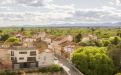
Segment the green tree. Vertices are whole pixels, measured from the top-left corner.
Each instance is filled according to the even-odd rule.
[[[79,44],[79,45],[84,46],[96,46],[96,41],[94,40],[90,40],[86,41],[81,41]]]
[[[79,35],[78,33],[75,37],[75,42],[78,43],[81,41],[82,36],[83,35],[79,33]]]
[[[101,39],[99,42],[100,46],[105,47],[106,47],[110,44],[112,43],[107,39]]]
[[[6,41],[10,36],[8,34],[5,34],[1,35],[0,41]]]
[[[120,43],[121,42],[121,38],[117,36],[113,37],[110,37],[109,39],[112,44],[116,45]]]
[[[20,43],[20,39],[15,37],[12,37],[8,38],[5,42],[5,43],[9,43],[11,45],[18,45]]]
[[[112,44],[108,46],[108,48],[107,49],[109,50],[107,50],[108,54],[112,59],[115,66],[117,70],[117,71],[121,71],[121,43],[117,45],[112,45]]]
[[[121,30],[118,30],[116,35],[120,37],[121,37]]]
[[[26,30],[22,27],[20,31],[22,32]]]
[[[95,28],[91,28],[92,35],[93,33],[94,35],[94,33],[96,29]]]
[[[114,74],[117,75],[121,75],[121,73],[116,73],[118,74]]]
[[[0,30],[0,34],[4,31]]]
[[[74,53],[73,51],[72,57],[73,58],[71,58],[74,65],[82,72],[86,75],[113,75],[114,69],[114,67],[112,59],[107,56],[105,52],[106,50],[106,48],[100,47],[84,47],[77,49]]]

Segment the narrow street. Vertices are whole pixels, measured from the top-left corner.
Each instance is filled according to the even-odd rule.
[[[80,72],[75,68],[74,67],[70,62],[69,64],[69,61],[61,57],[57,56],[56,56],[58,59],[58,64],[60,64],[67,73],[69,75],[85,75]]]

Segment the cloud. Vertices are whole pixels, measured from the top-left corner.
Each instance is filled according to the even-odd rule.
[[[121,4],[121,0],[116,0],[116,5],[120,5]]]
[[[5,25],[6,21],[8,24],[20,24],[18,23],[23,24],[44,24],[60,21],[65,21],[65,19],[71,17],[72,15],[71,13],[75,12],[73,11],[75,10],[73,5],[67,5],[61,6],[54,4],[48,5],[50,4],[46,5],[47,6],[43,7],[43,10],[39,10],[41,9],[35,7],[35,9],[38,11],[33,11],[33,8],[32,7],[28,7],[28,8],[32,8],[32,10],[30,11],[25,11],[27,12],[23,11],[18,11],[16,12],[15,10],[11,12],[12,11],[6,12],[2,11],[1,13],[0,11],[0,19]],[[24,2],[18,2],[22,4]],[[3,8],[5,8],[4,6]]]
[[[22,24],[35,25],[42,24],[57,23],[78,22],[105,22],[116,21],[120,21],[121,19],[121,11],[119,10],[117,10],[113,8],[107,9],[110,7],[106,7],[106,6],[101,9],[74,9],[72,4],[72,7],[65,6],[67,7],[68,8],[63,8],[64,6],[56,6],[52,7],[50,11],[46,12],[0,12],[0,19],[3,24],[7,24],[5,23],[12,24]],[[60,8],[62,9],[57,9]]]
[[[105,7],[103,7],[100,9],[81,9],[77,10],[73,13],[73,17],[67,18],[72,21],[83,22],[107,22],[116,21],[120,21],[121,19],[121,10],[116,10],[115,8],[111,7],[103,6]]]
[[[116,4],[116,6],[120,6],[121,4],[121,0],[113,0],[108,3],[115,6]]]
[[[17,12],[19,13],[15,12],[1,12],[0,15],[0,20],[4,23],[12,24],[10,23],[19,24],[31,24],[29,25],[34,24],[45,24],[58,21],[62,21],[63,20],[64,22],[65,18],[67,18],[73,15],[69,14],[68,15],[68,11],[63,12],[61,11],[52,11],[50,12],[42,12],[44,13],[40,12],[42,13],[38,12]]]
[[[64,5],[63,6],[58,4],[55,4],[54,5],[53,0],[0,0],[1,1],[0,6],[0,25],[5,24],[13,24],[11,25],[21,24],[26,25],[24,24],[31,25],[47,24],[52,23],[67,23],[72,22],[70,23],[81,22],[103,22],[116,21],[120,21],[121,19],[121,10],[114,8],[116,7],[106,6],[102,6],[102,8],[84,9],[76,8],[74,4]]]
[[[12,4],[10,5],[15,4],[19,5],[32,6],[43,6],[53,1],[54,0],[0,0],[0,4],[3,5],[5,5]]]

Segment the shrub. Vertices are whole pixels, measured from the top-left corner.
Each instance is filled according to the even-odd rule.
[[[40,68],[39,71],[40,72],[44,73],[49,72],[58,72],[63,71],[63,68],[58,65],[52,65],[52,66]]]
[[[118,74],[114,74],[117,75],[121,75],[121,73],[116,73]]]
[[[21,75],[21,73],[20,72],[16,72],[8,71],[3,71],[5,72],[1,72],[0,75]]]

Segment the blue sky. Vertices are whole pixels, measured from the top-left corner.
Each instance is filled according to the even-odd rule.
[[[0,0],[0,26],[11,25],[41,25],[56,24],[73,23],[77,23],[84,22],[88,23],[97,22],[95,23],[102,22],[117,22],[121,21],[121,0]]]

